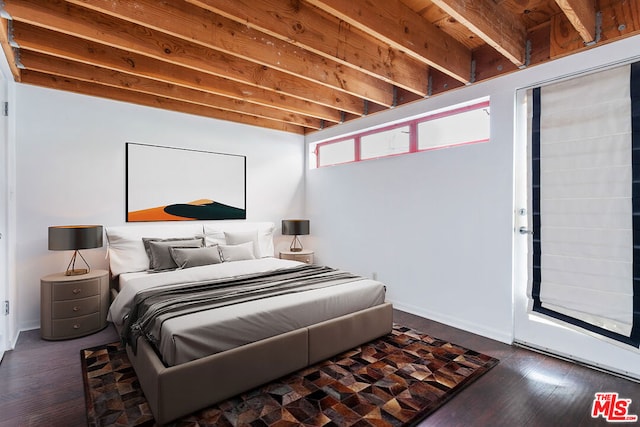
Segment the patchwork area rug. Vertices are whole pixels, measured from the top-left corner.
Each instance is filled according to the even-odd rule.
[[[392,333],[325,361],[185,417],[174,423],[180,426],[267,426],[294,425],[317,426],[408,426],[416,424],[498,363],[498,359],[429,336],[399,325],[394,325]],[[84,379],[88,426],[155,426],[154,420],[126,354],[119,342],[80,351]]]

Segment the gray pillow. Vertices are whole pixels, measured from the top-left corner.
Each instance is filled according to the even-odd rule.
[[[177,266],[170,254],[170,247],[202,247],[204,240],[201,236],[197,238],[173,238],[169,239],[147,238],[142,239],[150,261],[149,270],[154,272],[168,270],[177,268]]]
[[[206,265],[217,264],[223,262],[217,245],[199,248],[179,247],[170,247],[169,251],[175,263],[180,269]]]

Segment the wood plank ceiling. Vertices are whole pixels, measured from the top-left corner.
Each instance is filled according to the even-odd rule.
[[[17,82],[36,85],[301,134],[325,128],[437,94],[640,33],[640,0],[170,0],[3,0],[0,40]]]

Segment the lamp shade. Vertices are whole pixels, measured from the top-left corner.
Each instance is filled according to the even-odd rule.
[[[50,226],[48,229],[48,250],[73,250],[98,248],[103,246],[103,226],[99,225],[73,225],[69,226]]]
[[[282,220],[282,235],[308,235],[310,231],[310,224],[309,220],[297,219],[291,219],[287,220]]]

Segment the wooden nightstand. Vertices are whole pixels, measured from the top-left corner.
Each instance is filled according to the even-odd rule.
[[[288,251],[280,251],[280,258],[283,259],[292,260],[302,262],[309,264],[313,264],[314,258],[314,251],[308,250],[304,250],[296,252]]]
[[[107,313],[110,301],[109,296],[109,275],[107,270],[93,270],[83,275],[67,276],[63,273],[52,274],[41,278],[41,338],[49,340],[58,340],[74,338],[90,334],[99,331],[107,326]]]

